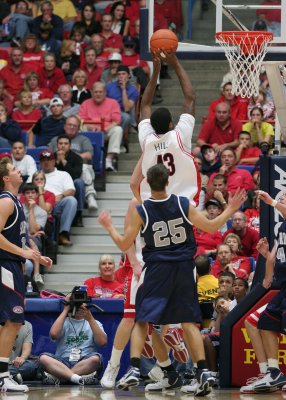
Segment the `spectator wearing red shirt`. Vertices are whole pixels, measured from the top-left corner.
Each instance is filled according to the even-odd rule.
[[[32,128],[32,127],[42,116],[42,114],[39,108],[34,108],[34,107],[32,103],[32,96],[31,92],[24,90],[20,92],[20,103],[19,107],[14,110],[12,114],[12,119],[18,122],[21,127],[22,130],[27,131]]]
[[[246,261],[244,257],[244,260],[240,255],[240,262],[238,257],[233,258],[233,254],[232,254],[230,246],[224,243],[218,246],[217,251],[217,256],[215,261],[212,267],[211,272],[217,279],[221,273],[225,271],[231,272],[237,277],[243,277],[247,276],[250,272],[250,263],[247,265],[241,261]]]
[[[24,82],[26,76],[31,70],[30,66],[23,63],[23,51],[18,48],[12,48],[10,56],[10,63],[2,69],[0,71],[0,78],[4,83],[4,94],[9,98],[12,102],[18,94],[23,88]]]
[[[248,119],[247,114],[249,100],[246,98],[242,98],[239,96],[235,96],[232,92],[232,82],[227,82],[229,83],[225,83],[222,89],[222,95],[219,99],[215,100],[210,104],[209,109],[209,113],[208,118],[210,119],[215,117],[215,111],[216,105],[222,102],[226,102],[230,105],[231,113],[231,119],[237,119],[241,121]]]
[[[150,71],[149,67],[146,61],[140,59],[140,55],[139,54],[135,52],[135,48],[136,42],[133,37],[129,36],[125,36],[123,39],[122,63],[123,64],[129,67],[132,70],[140,66],[148,77],[150,73]]]
[[[51,99],[53,98],[54,94],[51,90],[47,88],[43,88],[39,86],[40,82],[40,78],[38,74],[35,72],[31,72],[25,77],[24,89],[30,91],[32,94],[32,102],[34,106],[39,107],[47,105],[49,105]]]
[[[232,228],[228,229],[223,238],[224,238],[230,233],[235,233],[240,238],[241,242],[241,249],[240,254],[248,257],[252,257],[257,258],[257,251],[256,247],[259,239],[259,234],[256,230],[251,228],[247,226],[247,218],[245,214],[241,211],[237,211],[233,216],[232,221]]]
[[[211,256],[215,254],[217,250],[217,246],[222,242],[222,234],[218,231],[217,231],[213,233],[208,233],[201,230],[195,227],[194,231],[195,239],[199,247],[204,250],[204,254]]]
[[[94,83],[98,81],[100,81],[102,72],[104,70],[97,65],[97,61],[96,50],[91,46],[89,46],[84,49],[84,63],[81,69],[86,73],[88,79],[87,82],[86,88],[88,89],[92,89]]]
[[[39,70],[40,84],[41,87],[46,88],[51,90],[54,94],[57,93],[59,86],[67,82],[66,81],[63,71],[60,68],[56,67],[56,62],[55,55],[51,53],[46,53],[44,56],[44,67]]]
[[[254,165],[258,162],[260,154],[261,155],[262,154],[260,149],[256,146],[254,146],[251,140],[251,133],[246,131],[241,131],[238,136],[239,144],[236,150],[235,150],[237,161],[238,164],[245,165]]]
[[[110,56],[110,52],[104,50],[104,38],[102,37],[98,34],[93,34],[90,41],[90,45],[95,48],[96,52],[96,60],[97,66],[103,69],[107,67],[108,65],[108,57]],[[83,58],[83,64],[84,62],[84,56]]]
[[[35,34],[27,34],[24,39],[23,41],[22,48],[24,53],[23,54],[23,62],[29,65],[31,71],[37,71],[41,68],[43,67],[43,51],[41,51],[41,48],[38,40]]]
[[[174,1],[172,0],[155,0],[154,5],[154,30],[162,29],[171,28],[178,32],[180,31],[182,24],[181,0]]]
[[[87,287],[87,295],[97,298],[111,298],[115,295],[114,291],[122,286],[120,283],[114,280],[115,263],[113,256],[109,255],[104,255],[100,257],[99,266],[100,276],[95,278],[91,278],[87,279],[84,283]]]
[[[13,110],[13,102],[4,94],[5,90],[4,88],[4,84],[3,80],[0,80],[0,102],[4,103],[6,107],[7,111],[7,115],[10,115]]]
[[[238,144],[238,135],[242,127],[242,123],[238,121],[231,118],[230,113],[230,107],[228,103],[223,102],[216,105],[215,110],[215,118],[208,120],[204,123],[200,132],[198,136],[197,142],[197,146],[201,147],[204,144],[210,144],[214,148],[216,152],[221,152],[227,147],[236,148]]]
[[[102,27],[102,32],[98,34],[104,38],[104,51],[111,52],[109,53],[116,52],[121,52],[123,48],[122,40],[122,36],[119,34],[113,33],[112,28],[111,30],[112,24],[112,15],[106,13],[102,15],[101,23]]]
[[[250,262],[249,257],[243,256],[240,254],[241,250],[241,241],[238,235],[237,235],[233,233],[229,233],[224,239],[223,243],[228,245],[230,247],[232,255],[232,262],[235,275],[238,277],[248,280],[249,275],[251,271],[251,266]]]
[[[230,148],[226,148],[221,154],[221,162],[222,164],[219,170],[218,174],[219,174],[223,175],[227,177],[227,191],[233,193],[237,190],[238,187],[243,188],[247,191],[250,190],[254,190],[254,183],[252,175],[247,170],[243,169],[238,169],[236,166],[236,156],[234,150]],[[208,184],[210,188],[212,185],[213,179],[217,174],[217,173],[213,173],[210,177]]]

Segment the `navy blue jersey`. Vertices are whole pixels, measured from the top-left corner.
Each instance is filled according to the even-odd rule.
[[[179,197],[173,194],[166,199],[162,200],[147,199],[142,205],[137,206],[137,210],[144,222],[144,226],[142,229],[142,233],[145,243],[142,253],[144,262],[165,261],[172,262],[190,260],[194,255],[196,251],[196,243],[194,237],[192,225],[188,219],[189,201],[186,197]]]
[[[274,273],[275,279],[277,283],[277,284],[281,285],[286,283],[286,221],[284,221],[279,227],[277,236],[275,240],[276,250],[276,259]]]
[[[9,198],[13,200],[15,206],[13,213],[9,217],[1,233],[8,241],[14,244],[19,247],[24,248],[26,247],[26,225],[24,213],[22,206],[19,201],[14,195],[9,192],[1,191],[0,194],[0,199]],[[20,262],[25,262],[26,260],[21,257],[7,251],[0,249],[0,260],[12,260]]]

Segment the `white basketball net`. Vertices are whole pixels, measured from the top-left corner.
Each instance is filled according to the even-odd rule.
[[[273,40],[273,35],[268,32],[249,31],[249,32],[234,31],[232,32],[220,32],[216,34],[217,42],[223,47],[230,66],[230,71],[232,75],[232,93],[244,97],[258,96],[259,92],[259,78],[262,62],[267,51],[268,43]]]

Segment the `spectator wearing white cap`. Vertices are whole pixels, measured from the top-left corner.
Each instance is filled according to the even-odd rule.
[[[66,118],[72,115],[74,115],[78,114],[79,108],[79,104],[75,103],[72,102],[72,90],[71,86],[67,84],[64,84],[59,87],[58,91],[59,97],[62,100],[63,104],[63,114]],[[47,113],[47,115],[51,115],[52,113],[51,109],[49,109]]]
[[[70,229],[77,211],[77,201],[75,198],[75,187],[72,179],[69,173],[57,170],[55,166],[56,161],[54,153],[49,150],[45,150],[40,153],[40,165],[45,175],[46,180],[45,189],[55,194],[56,198],[56,203],[52,214],[59,218],[60,222],[58,241],[59,245],[68,246],[72,245],[70,238]]]
[[[51,115],[40,119],[28,132],[29,139],[28,140],[28,147],[35,147],[34,142],[34,135],[37,135],[36,144],[37,147],[42,146],[46,146],[49,144],[53,137],[55,137],[62,133],[66,118],[63,116],[64,106],[63,101],[59,98],[53,98],[50,102]]]

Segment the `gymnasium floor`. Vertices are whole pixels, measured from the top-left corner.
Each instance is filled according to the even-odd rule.
[[[185,400],[195,398],[191,395],[187,395],[180,392],[174,392],[171,394],[145,394],[143,386],[128,392],[118,390],[112,391],[105,391],[98,387],[55,387],[39,387],[30,387],[30,391],[28,393],[18,394],[0,394],[0,400],[39,400],[41,399],[62,400],[127,400],[143,399],[150,400]],[[212,393],[207,396],[202,398],[208,399],[225,400],[258,400],[259,398],[265,400],[277,400],[286,399],[286,392],[279,391],[274,393],[255,395],[247,395],[240,394],[238,389],[226,389],[222,390],[214,389]]]

